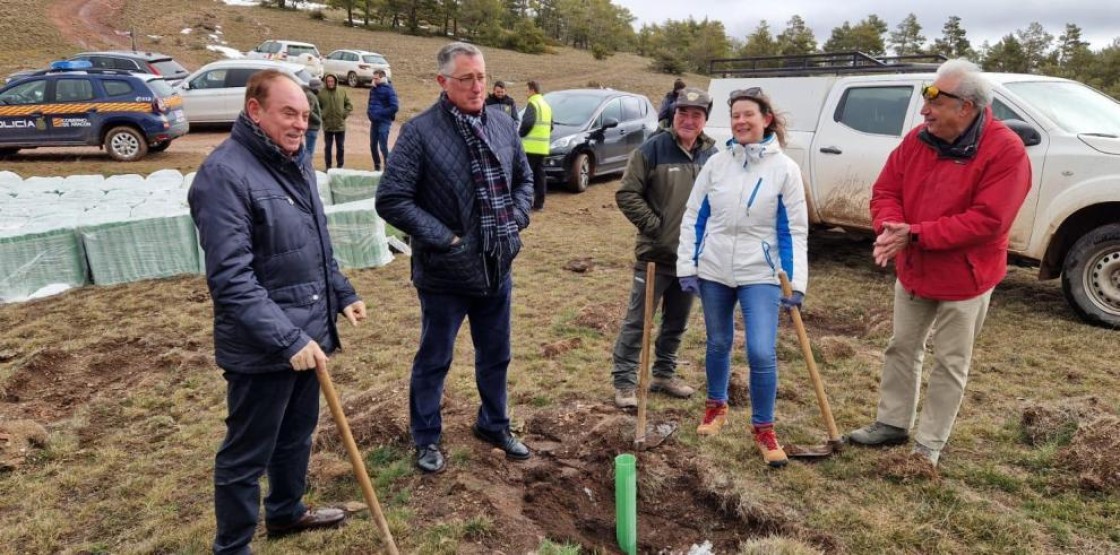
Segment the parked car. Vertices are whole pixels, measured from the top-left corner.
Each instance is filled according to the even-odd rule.
[[[379,69],[385,71],[387,80],[392,78],[390,64],[383,55],[373,52],[358,50],[334,50],[323,61],[324,75],[333,75],[342,82],[352,87],[372,84],[374,71]]]
[[[114,69],[137,73],[144,73],[162,76],[169,85],[176,87],[190,72],[170,56],[159,53],[120,50],[122,51],[87,52],[76,54],[67,60],[72,61],[89,61],[94,69]],[[8,75],[7,82],[11,82],[16,78],[32,74],[37,70],[27,70]]]
[[[1076,81],[1029,74],[983,73],[992,88],[992,113],[1022,138],[1032,165],[1033,182],[1030,192],[1010,230],[1009,250],[1013,257],[1039,265],[1039,279],[1061,278],[1063,291],[1074,312],[1089,323],[1120,329],[1120,102]],[[760,86],[788,116],[788,145],[784,151],[800,165],[810,203],[810,221],[817,226],[871,230],[869,203],[872,187],[890,153],[910,130],[922,123],[922,87],[936,80],[931,65],[906,68],[895,62],[856,67],[851,57],[834,66],[822,58],[838,54],[820,54],[787,58],[781,70],[730,69],[734,78],[713,78],[708,87],[717,107],[724,106],[731,90]],[[715,109],[705,131],[718,140],[731,137],[728,109]],[[751,69],[753,60],[718,60]],[[863,54],[860,63],[873,59]]]
[[[324,76],[322,59],[319,51],[314,44],[302,42],[283,40],[267,40],[262,43],[252,50],[246,53],[246,57],[250,59],[261,59],[304,64],[311,76],[320,77]]]
[[[552,110],[553,126],[549,156],[543,161],[547,179],[564,183],[572,192],[583,192],[594,177],[624,171],[630,152],[657,131],[657,113],[647,96],[609,89],[572,89],[548,92],[543,96]]]
[[[183,99],[183,108],[189,120],[197,124],[230,124],[234,122],[243,108],[246,85],[249,79],[254,73],[266,69],[276,69],[287,73],[303,83],[308,83],[312,77],[303,65],[291,63],[265,60],[238,59],[215,61],[200,68],[185,79],[176,90]]]
[[[148,153],[166,150],[174,139],[188,133],[189,125],[181,106],[181,99],[161,76],[115,70],[93,69],[88,62],[56,62],[51,69],[39,71],[19,79],[0,90],[0,156],[9,156],[23,149],[43,147],[100,146],[116,161],[136,161]]]

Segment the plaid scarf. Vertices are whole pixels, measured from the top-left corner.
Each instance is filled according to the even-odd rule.
[[[485,110],[477,116],[463,113],[449,101],[445,93],[440,96],[440,103],[450,113],[459,133],[466,142],[470,156],[470,167],[479,209],[484,252],[496,258],[512,259],[520,250],[521,243],[514,215],[514,205],[509,185],[498,158],[488,143],[485,131]]]

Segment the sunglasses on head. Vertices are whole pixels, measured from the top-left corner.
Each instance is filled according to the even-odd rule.
[[[733,104],[736,100],[745,99],[749,99],[756,100],[761,98],[763,94],[761,87],[751,87],[744,89],[738,89],[731,92],[728,101],[729,105]]]
[[[932,101],[941,96],[963,101],[965,100],[961,96],[941,90],[934,85],[927,85],[921,89],[922,97],[927,101]]]

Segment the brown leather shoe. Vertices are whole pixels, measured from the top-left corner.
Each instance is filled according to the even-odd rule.
[[[269,523],[266,527],[269,538],[276,538],[316,529],[335,528],[345,520],[345,512],[335,508],[321,508],[313,511],[309,509],[298,519],[290,523],[281,525]]]
[[[675,376],[670,378],[664,378],[654,377],[649,387],[649,391],[654,392],[660,392],[676,398],[688,398],[696,391],[691,387]]]

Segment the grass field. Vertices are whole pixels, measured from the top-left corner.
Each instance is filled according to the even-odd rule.
[[[1117,332],[1084,326],[1071,314],[1056,282],[1037,282],[1031,269],[1014,268],[995,292],[984,333],[979,339],[966,399],[937,476],[910,473],[901,458],[906,446],[885,451],[849,448],[829,460],[768,471],[748,439],[749,407],[733,406],[731,425],[717,438],[702,439],[693,433],[703,408],[702,394],[685,401],[651,396],[650,420],[681,425],[664,445],[639,455],[639,531],[642,553],[681,553],[709,539],[720,553],[1120,553],[1120,470],[1117,463],[1120,380],[1116,360]],[[404,553],[615,553],[611,458],[629,450],[633,418],[611,408],[610,353],[629,288],[634,230],[614,206],[614,182],[598,182],[581,196],[554,192],[525,235],[525,249],[515,265],[514,358],[510,378],[510,409],[515,428],[538,453],[528,464],[507,463],[469,435],[477,404],[469,336],[461,333],[444,406],[447,473],[432,477],[413,471],[407,429],[408,371],[419,333],[419,310],[404,257],[383,268],[347,273],[372,310],[370,320],[357,328],[341,327],[345,350],[331,358],[331,369],[397,542]],[[212,357],[210,300],[202,277],[189,276],[119,286],[88,287],[36,302],[0,306],[0,544],[20,553],[207,553],[213,533],[212,460],[224,431],[224,383]],[[882,350],[890,336],[891,272],[874,267],[867,239],[823,231],[810,240],[810,284],[804,315],[840,430],[865,424],[874,415]],[[170,28],[210,11],[244,50],[266,35],[316,39],[324,50],[364,36],[389,55],[410,110],[420,108],[433,98],[430,58],[441,41],[362,32],[314,22],[301,14],[227,8],[207,2],[167,5],[125,1],[125,16]],[[644,72],[645,60],[619,55],[600,65],[584,53],[564,50],[544,58],[488,51],[489,66],[499,77],[521,80],[547,72],[556,89],[596,79],[656,96],[666,78]],[[778,433],[784,442],[820,443],[825,435],[794,332],[787,323],[780,332]],[[311,503],[338,505],[362,500],[324,405],[307,494]],[[272,541],[257,536],[254,553],[379,553],[383,548],[369,513],[359,510],[345,528]],[[696,309],[682,347],[681,375],[703,389],[704,324]],[[21,170],[61,175],[103,170],[80,160]],[[733,368],[745,375],[741,330]],[[578,258],[590,271],[575,273],[564,268]],[[41,9],[38,3],[24,2],[23,11]]]

